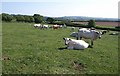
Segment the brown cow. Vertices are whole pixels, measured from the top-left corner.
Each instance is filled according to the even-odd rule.
[[[53,25],[53,29],[59,29],[60,27],[60,26],[56,24],[57,25]]]

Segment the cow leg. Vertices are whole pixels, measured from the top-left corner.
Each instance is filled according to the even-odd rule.
[[[77,41],[79,38],[80,37],[77,37]]]
[[[91,46],[93,46],[93,41],[91,41]]]
[[[80,41],[82,38],[83,37],[80,37]]]
[[[88,47],[89,48],[93,48],[90,44]]]

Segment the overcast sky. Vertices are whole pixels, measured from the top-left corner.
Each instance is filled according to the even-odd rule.
[[[67,16],[81,16],[96,17],[113,18],[118,18],[118,4],[119,0],[19,0],[21,1],[15,0],[2,0],[2,13],[17,14],[31,15],[36,14],[40,14],[44,16],[56,17]]]

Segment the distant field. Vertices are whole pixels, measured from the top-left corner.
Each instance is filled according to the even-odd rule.
[[[2,26],[3,33],[2,36],[2,61],[2,73],[9,74],[55,74],[117,74],[118,72],[118,36],[116,35],[108,35],[116,31],[111,31],[102,36],[102,38],[95,41],[94,44],[94,48],[88,48],[84,50],[75,50],[59,49],[65,47],[63,39],[63,37],[70,37],[70,32],[71,34],[70,28],[64,29],[52,30],[54,29],[44,29],[46,30],[35,29],[31,23],[3,23]],[[74,65],[73,67],[73,61],[76,61],[80,63],[84,64],[85,67],[80,70],[76,69]],[[86,40],[86,41],[90,42],[90,40]]]
[[[105,26],[109,26],[107,27],[112,26],[118,26],[118,22],[96,22],[96,25]],[[88,24],[88,22],[75,22],[73,23],[84,24]]]

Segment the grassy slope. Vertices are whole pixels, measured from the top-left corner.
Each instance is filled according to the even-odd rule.
[[[66,74],[79,73],[98,74],[113,74],[117,73],[118,69],[118,40],[117,42],[118,37],[116,36],[112,36],[108,33],[101,38],[103,39],[99,39],[94,42],[94,48],[90,48],[83,50],[66,50],[68,49],[61,50],[57,49],[65,47],[64,42],[62,38],[65,37],[69,37],[70,31],[70,29],[66,29],[52,30],[53,29],[43,30],[35,29],[31,24],[27,23],[3,23],[3,44],[2,42],[3,50],[3,58],[8,58],[10,59],[3,60],[3,73],[13,73],[17,74],[22,73],[26,74],[25,73],[29,74],[33,73],[38,74],[46,73],[53,74],[61,74],[65,73]],[[87,65],[85,66],[87,67],[85,71],[79,71],[74,69],[72,65],[71,65],[73,61],[77,61]]]

